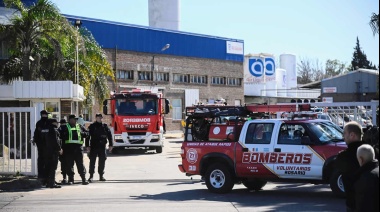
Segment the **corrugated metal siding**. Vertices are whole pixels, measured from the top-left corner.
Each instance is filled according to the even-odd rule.
[[[227,60],[243,62],[243,54],[226,54],[226,41],[232,41],[244,43],[242,40],[223,38],[184,32],[159,29],[121,23],[65,15],[65,16],[71,23],[78,19],[82,20],[82,27],[86,27],[93,35],[102,48],[112,49],[116,47],[121,50],[141,52],[156,54],[162,54],[161,49],[165,44],[170,44],[170,48],[164,51],[165,54],[179,56]]]
[[[325,87],[337,87],[337,93],[350,93],[365,92],[376,93],[377,91],[377,82],[379,75],[363,72],[357,71],[359,72],[353,72],[342,76],[324,80],[321,82],[322,88]],[[361,87],[357,88],[357,83],[355,82],[359,82],[360,86]]]

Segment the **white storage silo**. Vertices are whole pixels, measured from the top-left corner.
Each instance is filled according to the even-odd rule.
[[[180,20],[180,11],[179,13],[180,5],[180,0],[149,0],[148,2],[149,20],[149,26],[152,27],[167,29],[174,30],[179,30]]]
[[[297,78],[296,59],[296,55],[292,54],[281,54],[280,57],[280,68],[285,69],[286,71],[287,85],[287,89],[296,89],[297,87]],[[294,92],[287,92],[287,96],[290,97],[296,97],[297,94]]]
[[[276,69],[276,74],[277,92],[277,96],[280,97],[286,97],[287,95],[287,77],[287,73],[285,69]]]
[[[265,74],[266,92],[266,96],[271,97],[276,97],[277,95],[277,91],[276,72],[276,68],[275,59],[273,55],[267,55],[265,58]]]
[[[243,61],[244,69],[244,95],[251,96],[264,96],[266,95],[265,88],[265,65],[264,58],[259,56],[260,55],[246,55],[244,58],[244,63]]]

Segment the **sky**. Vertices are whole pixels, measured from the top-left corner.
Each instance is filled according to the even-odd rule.
[[[283,53],[289,53],[296,54],[298,60],[318,61],[324,64],[327,59],[336,59],[345,63],[350,64],[356,43],[356,37],[359,37],[360,44],[368,59],[378,66],[379,62],[379,35],[374,36],[369,24],[371,13],[379,13],[379,0],[290,0],[286,1],[278,0],[235,0],[231,1],[211,0],[180,0],[180,30],[182,31],[244,40],[244,54],[265,53],[273,54],[277,57]],[[61,13],[66,14],[147,26],[149,25],[148,6],[148,0],[111,0],[107,1],[93,0],[51,0],[60,9]]]

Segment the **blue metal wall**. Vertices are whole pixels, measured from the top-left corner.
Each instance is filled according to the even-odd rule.
[[[353,71],[344,75],[327,79],[322,80],[321,83],[321,87],[336,87],[337,89],[337,93],[376,93],[377,91],[377,83],[379,76],[378,71],[376,75],[375,71]]]
[[[205,58],[243,62],[244,56],[243,54],[226,54],[226,41],[231,41],[243,43],[245,42],[242,40],[232,39],[189,33],[178,31],[174,31],[147,27],[115,22],[79,17],[68,15],[63,15],[72,23],[78,19],[82,21],[82,27],[86,27],[93,35],[102,48],[111,49],[116,48],[122,50],[141,52],[156,54],[165,54],[179,56]],[[170,44],[170,48],[161,53],[161,48],[166,44]]]

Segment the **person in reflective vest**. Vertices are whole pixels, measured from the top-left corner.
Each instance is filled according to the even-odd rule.
[[[78,173],[79,173],[82,180],[82,185],[87,185],[88,183],[85,177],[86,169],[83,163],[83,146],[84,140],[88,135],[88,133],[84,127],[76,123],[76,119],[77,120],[75,115],[70,115],[68,118],[68,124],[61,126],[60,131],[62,142],[64,143],[63,148],[64,156],[66,164],[66,172],[68,176],[68,184],[70,185],[74,183],[74,161],[76,165]]]
[[[99,157],[98,165],[99,181],[107,181],[103,176],[104,175],[105,163],[107,157],[106,150],[106,144],[108,139],[109,151],[112,151],[113,141],[111,132],[107,124],[101,122],[103,117],[101,113],[97,113],[95,117],[96,117],[96,121],[92,123],[89,127],[89,131],[90,139],[86,139],[86,146],[89,153],[90,162],[89,167],[90,178],[87,181],[92,182],[95,169],[96,158]]]

